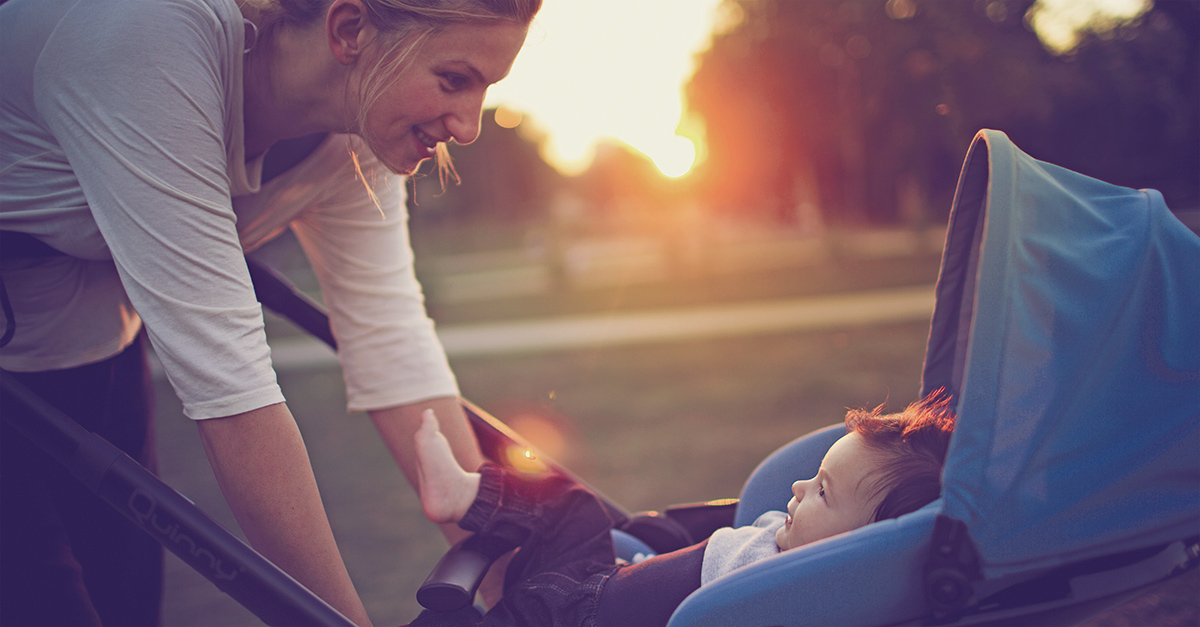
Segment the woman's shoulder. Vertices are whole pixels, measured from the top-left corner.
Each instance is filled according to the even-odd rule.
[[[128,46],[138,46],[143,56],[127,61],[141,61],[150,57],[158,64],[181,58],[191,43],[202,42],[208,45],[212,55],[223,56],[234,52],[241,40],[242,16],[233,0],[157,0],[150,2],[127,0],[83,0],[74,6],[62,19],[58,29],[71,34],[55,37],[60,45],[68,45],[72,42],[85,43],[92,54],[103,54],[106,50],[126,51]],[[111,42],[109,46],[99,45],[106,41]]]
[[[184,16],[205,19],[214,19],[222,23],[242,22],[242,15],[235,0],[156,0],[152,2],[142,2],[134,0],[87,0],[86,4],[91,5],[97,10],[109,12],[119,12],[128,17],[139,15],[154,17],[171,16],[175,17]]]
[[[195,37],[206,40],[218,46],[220,54],[241,53],[238,47],[243,21],[236,4],[231,0],[157,0],[149,3],[134,2],[128,10],[144,12],[146,20],[153,22],[163,34],[170,33],[172,37]],[[168,43],[165,39],[160,39],[158,43]]]

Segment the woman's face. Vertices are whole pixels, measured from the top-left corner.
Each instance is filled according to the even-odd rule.
[[[385,88],[366,115],[366,133],[377,156],[390,168],[402,174],[414,172],[420,162],[434,156],[438,143],[453,140],[459,144],[469,144],[478,137],[482,105],[487,88],[507,75],[525,39],[526,27],[513,22],[505,21],[491,24],[455,24],[435,32],[416,51],[410,61],[393,77],[383,77]]]

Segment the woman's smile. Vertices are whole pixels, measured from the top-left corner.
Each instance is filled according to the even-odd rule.
[[[487,87],[506,76],[525,39],[525,27],[516,23],[500,22],[492,24],[457,24],[441,29],[422,42],[409,62],[371,98],[364,128],[359,129],[380,159],[393,171],[410,174],[424,160],[435,156],[439,143],[451,141],[465,145],[478,137],[481,110]]]
[[[439,140],[429,135],[416,126],[413,127],[413,132],[417,139],[428,148],[431,150],[436,149]]]

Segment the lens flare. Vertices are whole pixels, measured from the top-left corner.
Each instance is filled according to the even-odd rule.
[[[496,124],[500,127],[510,129],[515,128],[520,125],[523,120],[524,115],[521,111],[501,105],[497,107],[494,113],[494,119]]]
[[[529,448],[517,445],[513,445],[506,449],[505,456],[509,467],[516,471],[524,473],[533,474],[545,472],[548,468],[546,464],[540,460],[536,454]]]

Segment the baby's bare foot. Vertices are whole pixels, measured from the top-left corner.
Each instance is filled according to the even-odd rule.
[[[440,432],[437,419],[432,410],[427,410],[423,413],[421,426],[414,435],[414,442],[418,464],[418,487],[423,510],[428,519],[435,523],[458,522],[464,516],[477,495],[481,475],[464,471],[456,460],[445,436]]]

